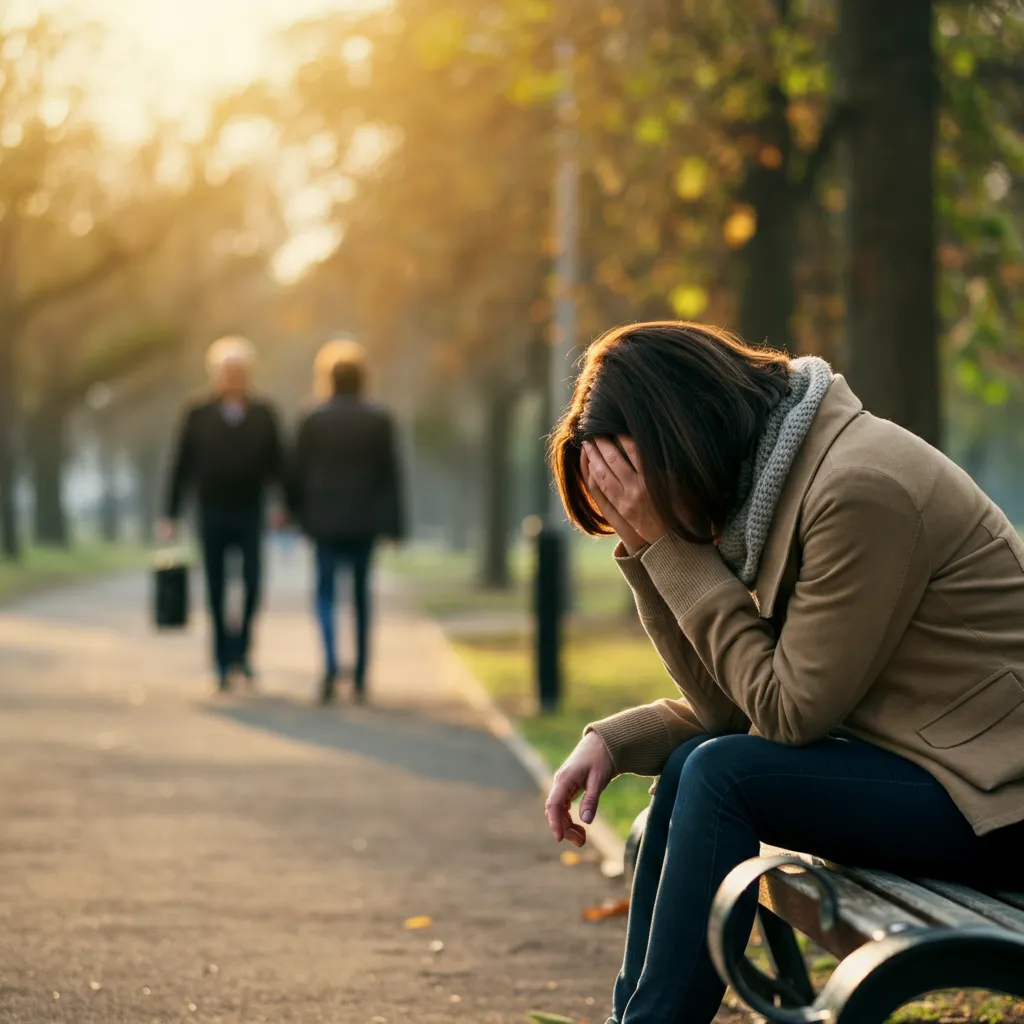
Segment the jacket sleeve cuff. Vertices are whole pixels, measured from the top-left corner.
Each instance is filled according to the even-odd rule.
[[[670,735],[662,717],[654,706],[643,705],[617,713],[587,726],[583,733],[597,732],[607,747],[617,774],[627,773],[651,776],[658,775],[674,748]]]
[[[642,621],[665,616],[665,605],[657,588],[652,581],[641,559],[650,546],[645,546],[632,555],[628,554],[621,543],[616,547],[613,558],[634,596],[638,613]]]
[[[649,578],[678,621],[710,592],[727,583],[739,583],[738,579],[723,561],[716,547],[710,544],[694,544],[671,534],[667,534],[643,551],[641,560]]]

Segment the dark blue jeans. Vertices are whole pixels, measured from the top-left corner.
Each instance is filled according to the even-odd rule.
[[[706,932],[711,901],[730,869],[758,854],[760,841],[840,862],[907,873],[970,879],[980,877],[1019,883],[1024,859],[1024,822],[978,837],[942,787],[926,771],[899,756],[853,738],[834,737],[810,747],[790,748],[750,734],[712,738],[700,736],[680,746],[668,760],[655,793],[635,872],[623,968],[615,985],[612,1024],[707,1024],[713,1020],[725,992],[707,953]],[[751,891],[746,902],[738,943],[745,943],[754,922],[757,894]]]
[[[371,609],[369,580],[373,546],[373,541],[336,540],[332,541],[318,541],[316,545],[316,611],[323,641],[326,672],[330,675],[338,674],[338,664],[336,644],[335,611],[336,578],[340,567],[351,568],[353,578],[356,645],[356,657],[354,669],[354,684],[357,692],[363,692],[367,667]]]

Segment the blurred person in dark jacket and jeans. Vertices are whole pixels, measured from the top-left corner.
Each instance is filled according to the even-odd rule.
[[[276,413],[270,404],[252,396],[250,389],[254,350],[248,339],[232,336],[217,340],[207,352],[207,367],[214,395],[186,410],[172,467],[165,517],[158,525],[158,537],[164,541],[174,538],[185,499],[194,489],[197,500],[197,518],[213,632],[214,659],[219,691],[228,690],[232,671],[253,679],[249,656],[254,618],[260,601],[265,503],[269,486],[286,484],[285,460]],[[230,552],[239,553],[245,595],[241,620],[236,627],[229,626],[225,616],[226,561]],[[281,526],[285,515],[277,505],[271,509],[272,525]]]
[[[332,701],[340,670],[336,650],[335,607],[336,576],[340,567],[350,568],[353,574],[356,646],[353,680],[356,701],[365,700],[371,610],[370,573],[374,545],[381,537],[399,541],[403,533],[400,475],[394,425],[388,413],[363,399],[366,377],[364,350],[353,340],[331,341],[318,352],[314,367],[314,390],[322,400],[300,423],[294,455],[290,490],[293,514],[315,546],[316,564],[315,606],[323,640],[325,665],[321,696],[325,703]]]

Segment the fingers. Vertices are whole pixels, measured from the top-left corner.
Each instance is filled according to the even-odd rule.
[[[602,793],[604,786],[599,769],[595,766],[589,773],[583,798],[580,805],[580,817],[585,824],[591,824],[595,818],[601,793]]]
[[[581,453],[580,465],[585,487],[597,504],[598,500],[595,493],[599,489],[593,474],[593,468],[589,456],[586,444],[584,444]]]
[[[545,807],[545,811],[550,830],[557,841],[561,842],[565,836],[566,829],[565,812],[563,807],[552,803],[550,795]]]
[[[588,486],[594,489],[599,489],[611,503],[615,505],[616,499],[622,492],[621,482],[609,466],[602,451],[595,442],[587,441],[584,446],[589,458],[590,481]]]
[[[585,445],[581,455],[581,468],[587,490],[593,501],[605,518],[609,518],[609,513],[614,511],[614,507],[602,490],[598,482]]]
[[[570,813],[571,802],[581,790],[580,784],[568,776],[560,776],[557,772],[545,805],[545,810],[549,826],[557,841],[562,841],[572,829],[573,824]]]
[[[606,465],[625,489],[635,484],[637,476],[636,471],[614,442],[607,438],[596,438],[595,443]]]
[[[581,825],[572,822],[566,830],[565,838],[576,847],[582,847],[586,842],[586,831]]]
[[[641,469],[642,469],[638,450],[636,445],[632,438],[627,435],[618,435],[617,439],[632,466],[638,475],[642,475]]]

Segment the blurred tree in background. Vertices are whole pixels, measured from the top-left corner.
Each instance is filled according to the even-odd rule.
[[[576,0],[398,0],[294,25],[279,42],[290,70],[214,103],[202,133],[161,122],[140,150],[120,151],[91,124],[66,54],[89,46],[86,29],[41,21],[0,45],[4,125],[0,180],[0,502],[6,552],[15,550],[15,465],[31,471],[36,539],[63,544],[69,535],[60,494],[69,464],[69,424],[86,424],[106,467],[128,458],[146,516],[155,508],[158,466],[177,406],[201,378],[201,349],[218,333],[238,329],[253,334],[277,394],[294,413],[308,392],[309,359],[332,331],[353,331],[367,342],[379,391],[401,411],[422,513],[459,544],[476,537],[483,581],[503,586],[518,515],[543,508],[538,468],[542,436],[554,415],[548,395],[555,239],[552,197],[558,154],[557,98],[568,82],[554,58],[556,39],[572,42],[572,128],[580,170],[578,344],[619,321],[664,317],[707,319],[791,352],[822,352],[847,374],[869,407],[948,447],[1017,517],[1024,513],[1024,488],[1010,468],[1023,450],[1019,307],[1024,272],[1019,185],[1024,162],[1024,19],[1007,0],[779,0],[580,2]],[[296,210],[314,222],[319,256],[303,275],[282,275],[281,258],[294,244]],[[116,533],[116,485],[104,483],[104,532]]]

